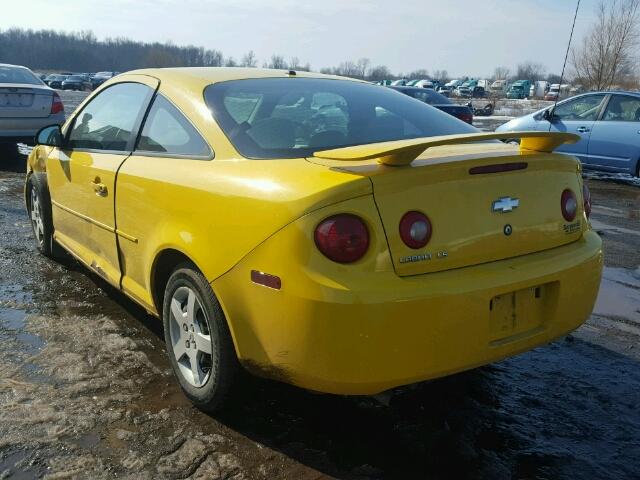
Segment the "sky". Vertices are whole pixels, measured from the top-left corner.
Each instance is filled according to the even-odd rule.
[[[447,70],[450,76],[490,76],[496,66],[505,66],[514,71],[518,63],[529,61],[544,64],[548,73],[560,73],[563,62],[577,0],[309,0],[21,0],[0,0],[0,29],[15,27],[72,31],[91,30],[98,38],[125,37],[142,41],[170,41],[178,45],[194,45],[217,49],[238,60],[249,50],[254,50],[261,64],[273,54],[281,54],[287,60],[295,56],[315,70],[364,57],[369,58],[373,65],[386,65],[395,73],[417,70]],[[594,19],[594,11],[598,0],[582,0],[574,34],[574,44],[579,42]]]

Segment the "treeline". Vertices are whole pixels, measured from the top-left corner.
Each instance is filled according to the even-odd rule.
[[[0,31],[0,62],[23,65],[36,70],[66,70],[79,72],[108,71],[123,71],[148,67],[199,66],[221,66],[226,63],[222,53],[218,50],[192,46],[182,47],[165,43],[143,43],[124,38],[110,38],[100,42],[91,31],[69,33],[50,30],[27,30],[16,28]]]
[[[200,66],[225,66],[262,67],[280,69],[311,70],[311,65],[307,62],[303,62],[297,57],[286,59],[281,55],[275,54],[261,63],[252,50],[248,52],[238,59],[224,56],[221,50],[192,46],[177,46],[171,43],[148,43],[135,41],[125,38],[109,38],[99,41],[91,31],[65,32],[11,28],[0,32],[0,63],[10,63],[24,65],[34,70],[47,70],[84,72],[107,71],[126,71],[139,68],[159,67]],[[372,66],[369,59],[363,58],[356,61],[346,61],[334,67],[320,69],[321,72],[372,80],[403,78],[404,74],[393,74],[385,65]],[[424,69],[409,73],[409,78],[431,78]],[[435,78],[446,77],[446,71],[434,72]]]

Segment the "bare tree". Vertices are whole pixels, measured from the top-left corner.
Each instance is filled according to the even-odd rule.
[[[362,79],[366,78],[368,73],[369,68],[371,63],[370,59],[366,58],[361,58],[357,61],[356,65],[358,70],[358,77]]]
[[[600,90],[608,89],[617,84],[623,83],[635,70],[636,59],[634,55],[639,38],[640,0],[602,0],[598,6],[596,20],[584,38],[581,46],[573,49],[571,56],[571,63],[578,81],[586,87],[591,89]]]
[[[300,70],[300,61],[298,57],[296,56],[292,57],[291,58],[288,65],[289,69],[296,70]]]
[[[288,66],[282,55],[273,54],[269,62],[264,64],[266,68],[277,69],[286,69],[289,67]]]
[[[445,83],[450,79],[447,70],[435,70],[432,75],[432,78],[441,82],[441,83]]]
[[[234,58],[230,56],[226,59],[224,64],[226,68],[227,67],[236,67],[237,65],[237,63]]]
[[[517,79],[528,80],[532,82],[540,79],[545,77],[546,70],[544,66],[538,63],[531,62],[527,61],[517,66],[517,71],[516,75]]]
[[[406,78],[413,79],[430,79],[430,76],[427,69],[419,69],[409,73]]]
[[[390,79],[393,76],[387,66],[381,65],[378,66],[372,67],[369,71],[368,79],[371,81],[378,81]]]
[[[494,69],[494,79],[497,80],[507,80],[510,74],[510,69],[506,67],[503,66],[499,66]]]
[[[251,50],[251,51],[247,52],[242,58],[240,65],[243,67],[255,68],[257,65],[257,59],[253,51]]]

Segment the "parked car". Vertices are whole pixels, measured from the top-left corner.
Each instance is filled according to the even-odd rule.
[[[545,100],[550,101],[554,101],[558,99],[559,98],[560,86],[559,84],[554,84],[550,85],[549,91],[545,94],[544,99]]]
[[[442,95],[446,97],[448,97],[451,95],[452,91],[452,87],[444,85],[439,87],[438,86],[437,92]]]
[[[52,124],[61,125],[64,121],[65,117],[63,105],[58,94],[47,86],[26,67],[6,64],[0,64],[0,143],[15,143],[20,142],[34,144],[34,135],[44,126]]]
[[[427,89],[419,87],[392,86],[391,88],[406,95],[410,96],[430,105],[451,115],[469,124],[473,124],[473,111],[469,106],[457,104],[448,98],[431,89]]]
[[[499,127],[496,131],[503,132],[528,130],[577,133],[582,138],[577,143],[562,145],[557,151],[568,153],[579,158],[586,168],[617,172],[625,172],[640,177],[639,165],[640,153],[639,131],[640,133],[640,94],[636,92],[594,92],[573,97],[558,103],[556,107],[549,107],[511,121]]]
[[[50,84],[48,83],[56,77],[56,74],[47,74],[43,80],[43,82],[48,85]]]
[[[106,81],[115,76],[118,72],[110,72],[104,71],[106,72],[97,72],[91,79],[91,89],[96,89]]]
[[[62,90],[71,90],[88,91],[92,89],[92,83],[88,77],[83,75],[71,75],[65,79],[62,83]]]
[[[472,88],[471,93],[471,97],[474,98],[483,98],[486,96],[486,92],[484,87],[480,86],[476,86]]]
[[[535,348],[573,330],[589,317],[599,288],[602,265],[601,241],[587,221],[584,190],[576,158],[548,153],[575,135],[541,132],[512,133],[510,137],[522,139],[522,154],[513,146],[484,142],[498,138],[387,87],[310,73],[252,69],[147,69],[116,77],[90,96],[70,118],[63,132],[58,125],[43,129],[28,160],[25,194],[38,250],[52,256],[61,248],[162,320],[169,361],[185,394],[202,409],[221,407],[241,368],[315,391],[353,395],[373,394],[398,386],[467,370]],[[333,111],[329,125],[323,111]]]
[[[434,83],[430,80],[419,80],[412,86],[424,88],[428,88],[433,89],[434,87]]]
[[[67,75],[57,74],[52,76],[48,77],[47,85],[52,88],[57,89],[62,89],[62,84],[68,77]]]

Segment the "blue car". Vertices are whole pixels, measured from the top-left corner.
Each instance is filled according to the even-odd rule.
[[[549,107],[531,114],[513,120],[499,127],[496,131],[511,131],[532,130],[576,133],[582,137],[576,144],[564,145],[555,150],[574,155],[579,158],[585,167],[612,172],[623,172],[640,177],[640,92],[617,92],[595,92],[579,95],[558,103],[556,107]]]

